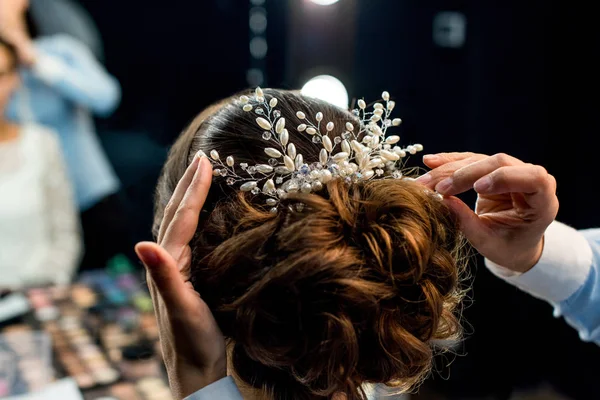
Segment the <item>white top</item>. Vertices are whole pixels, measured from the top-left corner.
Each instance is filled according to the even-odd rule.
[[[0,289],[14,289],[43,284],[63,284],[69,282],[77,267],[81,251],[80,228],[71,185],[68,179],[58,140],[54,132],[37,125],[23,125],[17,139],[9,142],[0,142]]]
[[[517,273],[496,264],[486,259],[486,265],[491,272],[513,285],[539,298],[554,304],[559,303],[567,299],[582,287],[589,275],[593,259],[593,254],[589,243],[582,233],[562,223],[555,221],[548,227],[544,237],[544,248],[539,262],[530,270],[525,273]]]

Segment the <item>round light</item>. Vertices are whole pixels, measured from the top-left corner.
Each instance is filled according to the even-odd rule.
[[[349,95],[343,83],[335,77],[328,75],[320,75],[308,81],[303,87],[301,91],[302,94],[311,97],[317,98],[328,102],[344,109],[348,109]]]
[[[338,2],[340,0],[310,0],[314,3],[319,5],[323,5],[325,6],[333,4]]]
[[[268,45],[266,40],[262,37],[254,37],[250,42],[250,52],[252,56],[256,59],[262,59],[266,57],[268,50]]]
[[[255,11],[250,14],[249,25],[252,32],[256,34],[260,34],[264,33],[267,27],[267,18],[264,12]]]
[[[252,68],[247,71],[246,79],[247,79],[248,84],[252,87],[258,86],[262,86],[264,83],[264,74],[261,70],[256,68]]]

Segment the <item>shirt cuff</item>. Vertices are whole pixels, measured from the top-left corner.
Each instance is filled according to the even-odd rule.
[[[209,385],[187,397],[183,400],[213,400],[217,399],[222,400],[243,400],[242,396],[234,381],[230,375]]]
[[[516,273],[486,259],[485,262],[488,269],[493,273],[513,285],[537,297],[553,303],[558,303],[567,299],[577,291],[585,282],[589,274],[593,260],[593,253],[589,243],[582,233],[562,223],[555,221],[550,225],[545,233],[544,248],[539,262],[530,270],[525,273]]]

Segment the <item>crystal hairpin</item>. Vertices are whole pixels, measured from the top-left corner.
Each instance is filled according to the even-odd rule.
[[[314,117],[315,123],[302,111],[297,111],[295,116],[283,116],[277,108],[279,100],[274,97],[267,99],[262,89],[257,87],[254,96],[240,96],[240,102],[245,112],[253,112],[257,115],[256,124],[263,130],[262,137],[266,144],[263,152],[270,157],[267,164],[249,165],[245,163],[237,163],[232,156],[223,157],[215,150],[210,151],[209,158],[214,167],[213,176],[221,176],[229,186],[239,185],[241,191],[266,196],[265,203],[273,213],[277,212],[280,201],[290,193],[300,192],[308,194],[321,191],[325,184],[334,179],[342,179],[349,184],[374,179],[401,179],[402,160],[409,154],[416,154],[424,149],[421,144],[410,145],[404,148],[399,146],[400,136],[387,134],[388,128],[399,126],[402,122],[400,118],[390,119],[395,103],[387,92],[383,92],[382,101],[374,104],[371,111],[367,111],[367,105],[363,99],[357,101],[358,107],[352,111],[359,121],[359,126],[355,126],[350,120],[341,129],[332,122],[325,123],[323,112],[318,112]],[[294,117],[299,123],[296,128],[298,134],[305,134],[312,137],[312,142],[321,147],[318,160],[305,160],[303,155],[298,153],[286,126]]]

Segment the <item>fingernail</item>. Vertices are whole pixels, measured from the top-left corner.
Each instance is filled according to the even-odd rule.
[[[202,177],[206,172],[207,170],[207,165],[205,164],[210,164],[206,156],[201,156],[199,160],[198,167],[198,171],[197,169],[198,174],[198,178]]]
[[[439,183],[435,188],[436,191],[442,194],[444,194],[452,187],[453,183],[453,179],[451,178],[447,178]]]
[[[158,263],[158,258],[157,254],[153,251],[149,249],[145,249],[138,247],[140,246],[135,246],[135,251],[138,256],[142,262],[143,263],[147,266],[152,267],[157,265]]]
[[[206,154],[201,150],[200,150],[196,153],[196,157],[199,159],[203,158],[201,157],[206,157]]]
[[[198,164],[201,158],[197,156],[199,155],[197,154],[196,154],[190,163],[187,167],[189,169],[197,168],[198,166]]]
[[[439,157],[436,155],[424,155],[423,157],[423,161],[428,162],[435,162]]]
[[[422,175],[416,179],[416,183],[417,182],[421,184],[426,185],[430,182],[431,182],[432,178],[431,174],[427,173],[423,175]]]
[[[488,175],[475,182],[474,186],[474,190],[479,193],[481,193],[487,191],[491,187],[492,183],[491,179]]]

